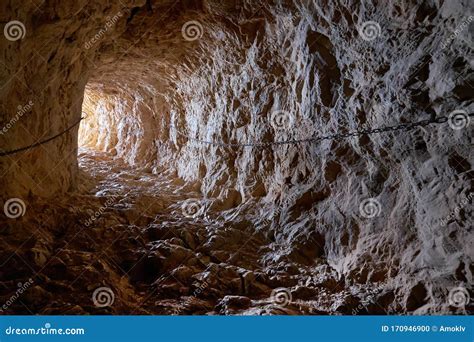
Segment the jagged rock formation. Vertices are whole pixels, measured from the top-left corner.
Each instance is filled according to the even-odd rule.
[[[463,288],[463,298],[469,297],[473,280],[472,179],[471,125],[455,130],[448,123],[398,132],[264,148],[221,145],[292,140],[422,120],[459,111],[472,112],[472,5],[462,1],[369,2],[364,4],[354,1],[278,1],[259,4],[246,1],[95,1],[21,3],[11,0],[0,4],[1,23],[20,20],[27,32],[22,40],[1,39],[1,125],[10,127],[0,135],[1,150],[8,150],[31,144],[66,129],[84,113],[88,118],[76,129],[42,146],[0,159],[2,199],[22,198],[27,206],[24,217],[1,217],[0,294],[7,302],[19,283],[34,282],[5,312],[79,314],[83,313],[260,314],[467,313],[472,305],[456,306],[448,299],[451,288]],[[95,289],[109,287],[114,301],[105,307],[91,300]],[[77,157],[78,142],[85,149]],[[366,213],[363,204],[372,199]],[[196,140],[220,143],[211,145]]]

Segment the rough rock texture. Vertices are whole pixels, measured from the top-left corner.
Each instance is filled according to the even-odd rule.
[[[472,127],[454,130],[448,125],[431,125],[410,131],[271,147],[232,147],[196,142],[237,143],[282,141],[421,120],[459,110],[472,113],[472,20],[463,26],[474,8],[466,1],[363,2],[353,1],[282,1],[255,3],[236,1],[79,1],[50,1],[26,4],[9,1],[0,4],[1,23],[20,19],[26,27],[26,38],[14,42],[1,38],[1,126],[18,116],[17,107],[34,104],[5,134],[0,135],[2,151],[24,146],[68,128],[83,113],[88,116],[79,129],[32,150],[0,159],[2,200],[20,196],[28,205],[24,216],[14,220],[2,216],[1,263],[2,298],[9,299],[17,284],[33,276],[34,284],[9,310],[24,313],[164,313],[269,314],[466,313],[473,306],[455,307],[447,300],[451,288],[471,288],[473,282],[472,183]],[[92,292],[101,285],[113,289],[115,302],[101,309],[91,301]],[[366,21],[377,21],[381,31],[374,40],[363,40],[359,31]],[[381,204],[376,217],[365,218],[359,207],[369,197]],[[289,125],[275,128],[275,114],[285,114]],[[82,171],[77,166],[77,143],[86,148],[80,156]],[[191,22],[198,31],[182,31]]]

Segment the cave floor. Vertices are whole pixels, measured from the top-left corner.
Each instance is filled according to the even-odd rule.
[[[1,246],[3,263],[1,279],[5,279],[0,297],[10,298],[13,284],[26,282],[32,278],[33,283],[23,296],[9,307],[12,312],[51,314],[304,314],[363,313],[367,305],[372,305],[371,312],[384,313],[383,308],[370,302],[370,292],[362,287],[350,287],[322,260],[310,265],[296,262],[293,257],[272,251],[273,242],[247,218],[226,218],[209,208],[205,214],[191,215],[186,206],[189,200],[200,196],[193,185],[186,184],[165,171],[154,175],[147,169],[135,169],[110,155],[81,149],[79,156],[81,175],[79,190],[51,203],[36,199],[19,223],[9,222],[2,232]]]

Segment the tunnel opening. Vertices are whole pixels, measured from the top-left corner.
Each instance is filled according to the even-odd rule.
[[[129,165],[137,167],[146,167],[150,168],[156,165],[155,161],[160,154],[157,141],[160,137],[156,135],[156,131],[159,127],[158,119],[167,114],[162,111],[158,112],[156,107],[152,108],[158,100],[159,96],[148,94],[142,85],[131,81],[125,86],[119,83],[97,80],[86,84],[82,106],[82,112],[84,119],[79,126],[78,137],[79,154],[89,151],[100,152],[122,160]],[[113,78],[121,78],[120,71]]]
[[[106,125],[104,121],[106,120],[105,115],[111,115],[112,106],[106,106],[104,95],[93,90],[86,84],[82,106],[82,115],[83,119],[80,124],[78,134],[78,145],[79,149],[84,149],[86,148],[101,151],[108,151],[107,147],[114,143],[115,142],[107,143],[110,140],[108,132],[102,132],[99,130],[105,128]]]

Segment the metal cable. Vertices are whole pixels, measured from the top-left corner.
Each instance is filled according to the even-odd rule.
[[[193,138],[187,135],[177,131],[178,134],[190,140],[205,144],[226,147],[267,147],[279,145],[285,145],[302,143],[317,142],[327,140],[340,140],[355,136],[378,134],[381,133],[402,130],[409,131],[417,127],[423,127],[432,124],[441,124],[446,122],[450,119],[446,116],[440,116],[429,119],[413,122],[404,123],[397,125],[365,130],[361,130],[344,133],[340,133],[324,136],[293,140],[270,142],[255,142],[242,144],[236,143],[228,143],[207,141],[199,139]],[[65,130],[47,139],[28,146],[8,151],[0,151],[0,157],[1,157],[21,152],[47,143],[63,135],[79,124],[86,117],[81,117],[79,120]],[[474,113],[465,115],[470,117],[474,116]]]
[[[0,157],[2,157],[13,154],[17,153],[30,149],[34,148],[43,144],[45,144],[59,137],[68,132],[73,128],[79,124],[86,117],[81,117],[79,120],[65,130],[60,133],[53,136],[47,139],[28,146],[8,151],[0,151]]]
[[[177,130],[178,134],[189,139],[190,140],[205,144],[226,147],[262,147],[264,148],[272,146],[316,142],[327,140],[340,140],[356,136],[369,135],[402,130],[409,131],[419,127],[423,127],[432,124],[441,124],[445,123],[450,119],[446,116],[441,116],[414,122],[403,123],[398,125],[382,127],[373,129],[352,131],[345,133],[340,133],[316,137],[312,137],[304,139],[299,139],[283,141],[265,142],[235,143],[214,142],[193,138]],[[474,113],[465,115],[470,117],[474,116]]]

